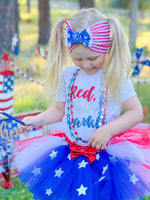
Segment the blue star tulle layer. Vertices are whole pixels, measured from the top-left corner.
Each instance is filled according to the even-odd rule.
[[[19,176],[22,182],[26,183],[29,189],[34,195],[34,199],[48,200],[46,199],[55,200],[113,200],[133,200],[142,199],[143,196],[148,196],[150,193],[150,145],[147,133],[148,135],[150,128],[136,128],[119,135],[111,140],[105,150],[96,153],[95,161],[90,164],[88,158],[82,155],[75,158],[71,159],[69,146],[64,137],[54,136],[50,134],[39,138],[22,141],[18,149],[16,160],[17,167],[19,172]]]

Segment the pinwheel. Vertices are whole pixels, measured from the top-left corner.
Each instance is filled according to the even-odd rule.
[[[41,47],[39,45],[37,48],[39,56],[40,56],[45,59],[47,58],[48,51],[47,53],[47,51],[43,51],[45,50]]]
[[[19,53],[19,40],[17,34],[18,33],[15,33],[13,38],[12,39],[12,52],[15,54],[13,55],[18,55]]]
[[[150,66],[150,60],[144,56],[142,54],[145,47],[140,48],[136,49],[131,58],[131,67],[134,69],[132,74],[131,77],[132,78],[138,76],[142,70],[144,66],[145,65]]]

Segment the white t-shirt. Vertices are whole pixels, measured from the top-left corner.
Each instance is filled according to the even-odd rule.
[[[78,133],[78,136],[87,141],[90,135],[96,130],[97,118],[99,114],[98,113],[100,110],[100,96],[102,89],[102,69],[92,75],[87,74],[81,69],[78,73],[74,82],[74,87],[72,96],[73,100],[72,99],[73,109],[72,107],[75,129]],[[65,114],[63,118],[63,123],[66,135],[71,141],[75,141],[75,138],[71,134],[70,128],[71,124],[68,119],[68,114],[70,115],[67,102],[69,89],[70,81],[73,77],[73,75],[78,67],[74,65],[65,68],[62,73],[61,84],[60,91],[56,98],[57,101],[66,102],[65,110]],[[106,114],[106,122],[109,122],[119,117],[121,112],[122,108],[120,104],[119,97],[117,100],[113,100],[109,105],[109,98],[108,100]],[[121,91],[121,98],[122,102],[136,95],[135,91],[132,84],[130,80],[127,80],[125,87]],[[85,144],[78,140],[79,145]]]

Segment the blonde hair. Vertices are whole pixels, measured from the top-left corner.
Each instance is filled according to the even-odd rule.
[[[72,27],[75,32],[80,32],[84,29],[87,28],[97,22],[108,20],[111,26],[111,44],[108,52],[106,55],[105,61],[103,69],[103,73],[105,73],[104,84],[108,86],[111,99],[118,96],[118,93],[120,98],[120,87],[124,80],[126,80],[129,75],[130,68],[131,62],[131,58],[129,46],[128,46],[124,31],[122,26],[118,19],[110,17],[108,18],[97,10],[93,8],[89,8],[87,9],[82,9],[71,17],[66,20],[70,22]],[[59,90],[61,75],[61,71],[64,66],[66,62],[66,52],[67,52],[64,41],[64,18],[60,18],[57,22],[52,31],[50,40],[49,45],[49,51],[47,60],[48,76],[48,81],[49,93],[50,99],[54,101],[56,94]]]

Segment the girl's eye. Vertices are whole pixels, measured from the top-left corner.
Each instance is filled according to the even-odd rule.
[[[89,58],[89,60],[93,61],[97,59],[98,58],[93,57],[95,58]]]
[[[79,58],[74,59],[77,61],[81,61],[83,59]]]

